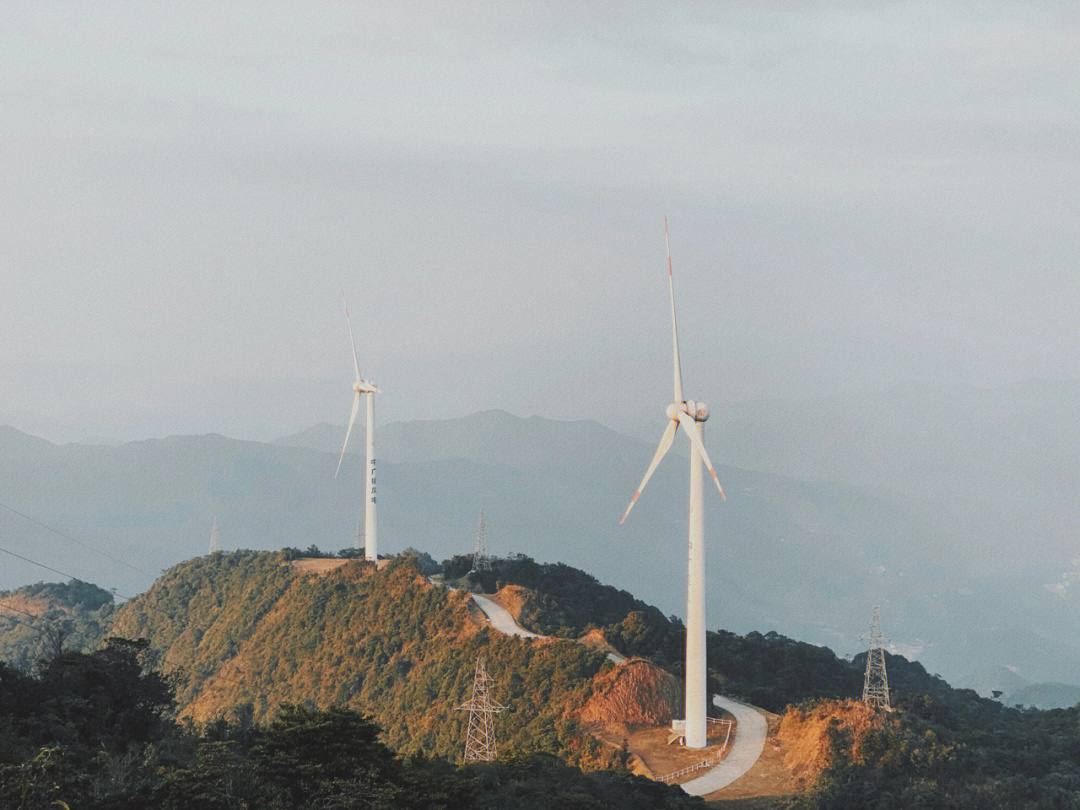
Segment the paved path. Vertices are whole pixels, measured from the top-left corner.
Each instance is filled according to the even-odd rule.
[[[733,715],[737,724],[734,739],[725,758],[714,768],[700,776],[681,785],[685,792],[697,796],[703,796],[721,789],[734,782],[750,770],[760,757],[763,750],[769,726],[764,716],[753,706],[719,695],[713,695],[713,705]],[[508,611],[488,597],[473,593],[472,598],[491,623],[492,627],[503,634],[526,638],[548,638],[522,628]],[[628,659],[612,651],[607,657],[617,664],[623,663]]]
[[[472,599],[487,617],[493,628],[504,634],[527,638],[545,638],[545,637],[527,630],[518,625],[511,613],[488,597],[473,593]]]
[[[734,715],[737,724],[735,737],[726,756],[719,765],[701,776],[682,784],[682,788],[691,795],[702,796],[715,792],[734,782],[750,770],[760,757],[763,750],[768,730],[768,724],[764,716],[753,706],[719,695],[713,695],[713,705]]]
[[[489,620],[493,628],[504,634],[527,638],[545,639],[550,637],[534,633],[525,629],[518,624],[510,612],[488,597],[473,593],[472,599]],[[609,652],[606,657],[617,665],[624,663],[628,659],[614,652]]]

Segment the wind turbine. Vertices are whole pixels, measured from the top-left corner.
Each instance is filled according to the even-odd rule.
[[[374,451],[374,394],[382,392],[377,386],[361,377],[359,367],[355,342],[347,305],[342,294],[354,362],[355,380],[353,384],[354,397],[348,425],[335,475],[336,479],[342,463],[351,431],[359,409],[362,394],[366,395],[366,462],[364,533],[365,559],[377,561],[376,502],[376,461]]]
[[[688,748],[704,748],[707,744],[707,720],[705,620],[704,538],[703,533],[703,486],[702,463],[706,467],[722,498],[724,494],[716,473],[703,444],[703,425],[709,414],[705,404],[683,398],[680,359],[667,222],[665,216],[664,225],[673,337],[674,400],[665,410],[668,423],[655,454],[620,523],[624,522],[659,463],[671,446],[680,425],[684,428],[690,444],[688,546],[686,671],[685,698],[685,741]]]

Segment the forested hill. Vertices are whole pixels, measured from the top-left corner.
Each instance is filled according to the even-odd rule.
[[[25,669],[41,659],[50,657],[61,649],[96,649],[100,644],[110,623],[115,606],[112,593],[91,584],[73,580],[67,583],[37,583],[9,591],[0,591],[0,661]]]
[[[477,590],[504,593],[503,602],[524,627],[539,633],[567,638],[577,638],[599,629],[608,645],[625,655],[643,657],[679,676],[683,675],[685,627],[677,617],[669,617],[625,591],[602,584],[587,573],[562,564],[542,564],[520,555],[506,559],[492,559],[490,571],[471,574],[472,556],[458,556],[442,564],[445,577]],[[847,661],[827,648],[794,640],[773,632],[753,632],[743,635],[721,630],[707,632],[710,689],[780,713],[789,705],[815,699],[856,697],[861,689],[866,655]],[[894,694],[908,696],[954,692],[944,680],[928,674],[922,665],[891,653],[888,658]]]
[[[495,681],[493,698],[508,707],[499,722],[500,745],[505,752],[548,752],[585,766],[614,765],[622,753],[605,748],[577,728],[572,715],[591,696],[593,676],[610,665],[603,654],[574,642],[534,643],[498,634],[471,618],[468,595],[429,584],[413,558],[398,558],[380,570],[355,560],[320,574],[302,574],[279,553],[237,552],[195,559],[168,570],[148,592],[119,610],[113,633],[149,641],[163,671],[175,674],[180,713],[201,722],[222,717],[268,720],[283,704],[301,702],[319,707],[342,706],[368,713],[385,729],[387,742],[400,752],[458,756],[468,714],[454,709],[468,699],[477,659],[482,657]]]
[[[755,806],[791,810],[849,810],[853,808],[1024,808],[1080,808],[1080,707],[1045,711],[1010,708],[965,689],[956,689],[903,656],[886,655],[894,712],[877,713],[852,700],[861,690],[865,653],[848,663],[829,650],[789,639],[774,633],[738,635],[718,631],[707,636],[711,686],[777,711],[785,710],[780,733],[787,765],[810,779],[811,788],[796,796],[763,801]],[[599,629],[608,643],[626,654],[643,655],[681,674],[684,627],[625,592],[601,584],[585,573],[563,566],[538,564],[526,558],[493,561],[490,574],[468,575],[467,557],[445,562],[443,571],[485,588],[497,588],[522,623],[537,631],[568,637]]]
[[[472,556],[459,556],[438,564],[429,558],[400,558],[383,572],[354,561],[322,576],[304,576],[286,562],[300,553],[243,551],[197,558],[171,568],[143,595],[117,610],[108,591],[80,582],[26,586],[0,599],[40,617],[32,622],[17,613],[0,614],[0,650],[5,661],[26,667],[45,653],[41,627],[58,631],[53,642],[69,649],[94,650],[109,634],[150,639],[164,672],[177,673],[178,701],[183,712],[198,719],[248,712],[257,719],[269,717],[280,703],[303,699],[322,705],[351,705],[372,713],[389,729],[425,748],[443,737],[456,740],[453,729],[428,728],[424,739],[416,738],[398,708],[424,693],[464,695],[477,655],[489,655],[493,672],[536,671],[521,656],[550,658],[546,666],[563,668],[577,685],[565,693],[577,704],[588,694],[586,683],[602,664],[599,656],[577,645],[535,646],[485,631],[471,618],[465,595],[432,586],[420,570],[468,590],[496,593],[523,626],[542,634],[573,640],[599,630],[608,646],[625,655],[645,658],[679,677],[683,673],[684,625],[627,592],[602,584],[585,572],[563,564],[542,564],[521,555],[492,559],[490,572],[471,574]],[[711,631],[707,635],[711,689],[777,712],[807,699],[856,697],[861,686],[863,660],[847,661],[826,648],[789,639],[776,633]],[[939,694],[949,686],[900,656],[889,656],[894,690],[900,694]],[[515,673],[513,683],[526,691],[533,686]],[[441,703],[430,708],[430,716],[438,716]]]
[[[201,722],[206,756],[216,755],[215,735],[228,733],[244,756],[263,756],[249,730],[287,725],[356,724],[345,716],[303,715],[285,706],[298,703],[308,711],[353,709],[371,716],[392,748],[404,754],[458,758],[467,715],[454,709],[468,698],[476,658],[484,657],[495,680],[493,697],[508,707],[499,720],[500,751],[511,760],[548,753],[591,770],[625,764],[625,752],[600,743],[577,724],[578,710],[602,692],[610,668],[603,647],[648,659],[675,674],[681,674],[684,630],[680,622],[576,569],[519,558],[492,561],[491,571],[477,576],[467,556],[442,563],[407,555],[379,567],[355,560],[305,559],[283,552],[233,552],[194,559],[171,569],[144,595],[115,610],[107,593],[81,583],[33,586],[16,593],[21,605],[71,603],[70,616],[99,615],[104,633],[144,641],[113,640],[84,660],[67,653],[35,667],[45,680],[36,686],[0,666],[0,685],[30,694],[41,688],[59,701],[45,720],[67,735],[72,727],[64,712],[83,706],[82,698],[67,699],[64,692],[94,686],[79,673],[84,666],[110,668],[117,650],[136,649],[148,665],[165,674],[179,714]],[[990,800],[1005,808],[1080,807],[1080,709],[1039,711],[1011,709],[951,686],[900,656],[887,656],[895,712],[877,715],[853,701],[861,685],[862,657],[846,662],[828,650],[774,634],[713,632],[708,637],[711,688],[784,713],[779,739],[795,759],[786,765],[813,777],[809,791],[760,806],[814,809],[860,807],[985,807]],[[489,630],[470,605],[468,590],[489,592],[530,628],[556,639],[528,642]],[[0,786],[45,784],[27,764],[7,772],[0,760]],[[20,731],[12,762],[49,741]],[[458,591],[431,584],[433,572]],[[26,729],[41,729],[39,719],[28,718]],[[576,778],[568,771],[551,779]]]

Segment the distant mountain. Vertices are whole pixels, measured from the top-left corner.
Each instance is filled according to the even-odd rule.
[[[1061,683],[1040,683],[1029,685],[1008,694],[1002,697],[1002,702],[1010,706],[1017,705],[1042,709],[1052,709],[1069,708],[1080,704],[1080,687]]]
[[[1040,481],[1072,482],[1067,451],[1049,447],[1049,432],[1059,428],[1065,449],[1073,439],[1057,409],[1069,401],[1070,388],[1042,395],[1005,391],[996,407],[993,392],[976,395],[978,420],[950,445],[939,440],[964,419],[947,404],[964,396],[921,394],[853,405],[761,403],[723,409],[709,422],[715,455],[737,464],[719,469],[729,500],[706,499],[709,625],[739,632],[771,630],[854,654],[875,603],[896,649],[960,685],[979,683],[988,669],[1011,665],[1027,681],[1069,681],[1080,666],[1080,596],[1049,590],[1075,553],[1058,563],[1050,554],[1029,554],[1026,568],[1013,548],[1031,548],[1028,535],[1047,527],[1072,527],[1069,497],[1049,488],[1022,509],[996,485],[972,501],[960,483],[948,484],[956,504],[935,490],[952,475],[964,475],[978,435],[996,436],[979,463],[1004,455],[1011,424],[1023,424],[1032,437],[1037,426],[1015,412],[1032,407],[1051,425],[1030,442],[1024,464],[1000,464],[975,476],[982,485],[994,475],[1020,480],[1014,489],[1032,493]],[[0,545],[131,596],[150,585],[159,570],[207,550],[212,519],[218,518],[223,548],[347,547],[361,512],[362,467],[355,459],[332,478],[345,428],[323,425],[269,445],[210,435],[132,442],[118,447],[55,445],[8,428],[0,430],[0,501],[124,561],[102,559],[0,508]],[[413,546],[441,559],[472,549],[478,510],[485,509],[492,553],[524,552],[539,560],[566,562],[632,592],[670,614],[682,614],[685,590],[686,456],[666,458],[625,527],[617,523],[655,448],[590,421],[563,422],[491,411],[451,420],[388,424],[378,428],[380,546],[389,553]],[[1014,565],[1001,572],[982,529],[1006,503]],[[44,572],[6,558],[0,588],[36,581]],[[1040,452],[1062,476],[1038,478]],[[978,548],[988,562],[983,571],[966,563]],[[353,449],[362,452],[362,427]]]
[[[981,577],[1015,573],[1019,569],[1038,569],[1050,584],[1080,551],[1080,381],[1031,380],[998,388],[908,386],[846,399],[806,401],[766,401],[728,404],[717,417],[724,427],[715,433],[716,456],[727,463],[804,480],[838,483],[885,493],[902,502],[934,531],[924,539],[963,573]]]
[[[654,449],[607,428],[592,420],[562,421],[557,422],[538,417],[520,418],[501,410],[490,410],[450,420],[422,420],[388,424],[377,428],[377,459],[396,464],[459,460],[485,465],[533,468],[554,466],[572,460],[583,466],[595,465],[615,452],[621,452],[628,446],[639,445],[642,452],[647,453]],[[297,434],[276,440],[275,446],[300,447],[339,455],[344,437],[344,426],[323,423]],[[364,441],[353,436],[347,451],[361,456],[364,452]]]

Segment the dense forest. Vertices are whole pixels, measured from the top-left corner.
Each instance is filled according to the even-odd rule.
[[[102,649],[89,654],[66,652],[40,663],[34,676],[0,665],[0,806],[8,810],[63,808],[85,810],[223,810],[241,807],[263,810],[411,810],[502,810],[513,807],[594,810],[676,810],[703,806],[680,791],[619,770],[587,774],[545,754],[512,756],[501,762],[458,767],[442,759],[418,755],[402,757],[385,744],[380,726],[362,714],[338,707],[325,710],[285,704],[264,724],[221,720],[198,727],[173,721],[175,703],[170,680],[144,666],[149,654],[146,643],[111,638]]]
[[[115,606],[112,594],[94,585],[76,580],[65,583],[38,583],[0,593],[0,661],[26,670],[42,657],[51,656],[62,649],[93,650],[101,644],[111,623]]]
[[[828,810],[918,808],[1080,808],[1080,708],[1045,711],[1005,707],[970,690],[956,690],[915,662],[887,653],[886,657],[895,712],[880,715],[879,722],[864,728],[849,728],[832,713],[836,698],[855,698],[861,690],[865,653],[848,663],[827,649],[785,638],[775,633],[738,635],[722,631],[707,633],[711,688],[788,716],[819,715],[829,740],[815,785],[802,795],[760,803],[793,810]],[[522,557],[492,561],[491,573],[469,575],[468,557],[446,561],[442,568],[481,589],[517,585],[536,594],[520,610],[519,620],[534,631],[574,638],[599,627],[610,644],[624,654],[643,656],[681,676],[684,632],[682,623],[618,590],[564,565],[547,565]]]
[[[681,675],[684,629],[680,621],[575,569],[520,557],[492,561],[491,570],[477,575],[468,556],[441,563],[416,555],[403,556],[378,569],[369,562],[294,551],[218,553],[175,566],[141,597],[116,608],[109,593],[82,583],[28,586],[0,597],[64,630],[43,633],[44,621],[0,615],[0,640],[9,662],[0,669],[0,807],[179,808],[254,807],[700,807],[676,791],[627,776],[625,752],[598,742],[575,723],[573,713],[593,695],[595,676],[611,666],[601,653],[573,640],[598,629],[610,646]],[[844,661],[828,650],[770,633],[741,636],[721,631],[707,634],[712,688],[784,714],[781,728],[797,745],[819,738],[811,788],[798,796],[761,801],[757,806],[809,810],[852,808],[1080,808],[1080,708],[1044,711],[1009,708],[933,677],[918,663],[887,654],[895,711],[855,724],[864,659]],[[500,763],[459,768],[466,715],[454,709],[467,699],[476,658],[483,657],[495,679],[494,698],[509,708],[498,720]],[[466,592],[436,587],[427,578],[437,572],[451,583],[487,593],[513,586],[519,622],[556,640],[537,643],[501,636],[476,621]],[[289,561],[318,556],[328,570],[309,574]]]
[[[630,593],[602,584],[589,574],[562,564],[541,564],[521,555],[508,559],[492,559],[490,572],[471,573],[472,555],[452,558],[441,565],[445,576],[481,590],[497,590],[507,585],[518,585],[532,593],[517,616],[522,625],[536,632],[574,639],[599,628],[609,644],[624,655],[643,657],[681,677],[684,669],[684,623],[633,597]],[[789,639],[774,632],[742,635],[721,631],[707,633],[710,690],[740,698],[774,712],[782,712],[787,705],[815,698],[855,697],[862,684],[861,667],[838,657],[830,649]],[[915,676],[910,685],[918,688]]]
[[[406,754],[459,756],[468,715],[454,709],[468,699],[477,658],[483,657],[496,685],[493,697],[508,708],[499,718],[499,737],[505,753],[550,753],[589,769],[618,765],[626,755],[578,729],[572,715],[592,694],[594,675],[609,664],[602,653],[568,641],[539,644],[501,635],[471,619],[469,596],[429,584],[413,556],[397,558],[378,571],[373,564],[351,559],[322,574],[300,574],[276,552],[235,552],[194,559],[168,570],[149,591],[118,610],[112,632],[126,637],[147,638],[164,671],[174,674],[181,715],[202,722],[224,717],[268,721],[284,704],[302,701],[319,708],[343,706],[369,714],[383,727],[388,744]]]
[[[837,720],[828,702],[818,702],[794,709],[784,721],[803,715],[816,715],[825,725],[827,740],[822,772],[810,791],[779,804],[797,810],[845,810],[851,808],[950,808],[969,810],[991,807],[1027,810],[1080,807],[1080,708],[1044,711],[1009,708],[965,690],[958,691],[901,698],[893,712],[880,714],[878,722],[856,730]]]

